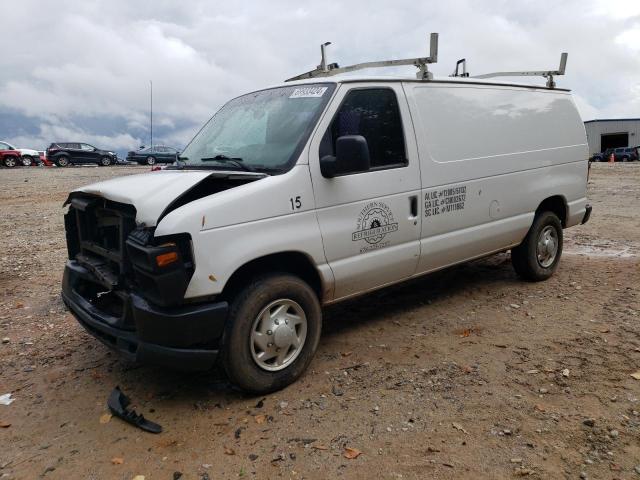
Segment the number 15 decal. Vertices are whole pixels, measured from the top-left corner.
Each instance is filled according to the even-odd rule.
[[[293,211],[300,209],[302,207],[301,196],[297,196],[295,197],[291,197],[290,200],[292,212]]]

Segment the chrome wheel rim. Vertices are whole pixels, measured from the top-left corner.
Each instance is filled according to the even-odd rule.
[[[269,371],[278,371],[284,369],[294,362],[304,348],[307,332],[307,320],[303,308],[296,302],[289,299],[279,299],[272,302],[263,309],[254,320],[251,331],[250,346],[253,359],[261,369]]]
[[[14,167],[16,164],[16,162],[14,158],[12,157],[8,157],[5,161],[5,165],[8,167]]]
[[[105,166],[109,166],[110,164],[110,160],[107,158],[103,158],[102,161],[102,165]]]
[[[66,166],[68,162],[66,158],[64,157],[62,157],[62,158],[58,160],[59,165],[62,166]]]
[[[554,226],[548,225],[540,233],[537,244],[537,259],[540,266],[544,268],[547,268],[551,266],[557,257],[559,243],[558,240],[558,234]]]
[[[150,165],[154,165],[156,163],[156,159],[153,157],[148,157],[147,160],[147,164]]]
[[[24,158],[24,156],[22,160],[23,166],[31,166],[32,162],[31,158]]]

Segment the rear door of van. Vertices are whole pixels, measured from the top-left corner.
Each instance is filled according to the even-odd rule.
[[[415,138],[406,100],[400,82],[377,85],[370,83],[343,83],[339,87],[331,104],[319,124],[310,145],[309,162],[319,223],[327,261],[334,274],[335,282],[334,299],[346,297],[407,278],[415,273],[420,251],[420,169]],[[371,162],[370,171],[345,174],[331,178],[323,177],[318,161],[325,155],[335,155],[335,139],[345,135],[362,135],[367,140]]]

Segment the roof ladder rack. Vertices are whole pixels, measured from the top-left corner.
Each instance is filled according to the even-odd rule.
[[[332,42],[327,42],[321,45],[321,61],[317,68],[285,80],[286,82],[298,80],[322,77],[326,77],[358,70],[370,68],[393,67],[407,65],[415,65],[419,70],[416,75],[418,79],[425,80],[429,80],[433,79],[433,74],[428,71],[428,64],[437,63],[438,49],[438,33],[431,33],[430,38],[430,53],[428,57],[422,57],[406,59],[365,62],[344,67],[340,67],[337,63],[327,63],[326,48]]]
[[[554,76],[560,76],[565,74],[568,53],[561,53],[560,64],[558,70],[540,71],[525,71],[503,72],[496,72],[473,76],[469,78],[483,79],[496,77],[519,76],[541,76],[547,79],[546,86],[551,89],[555,88],[556,84],[554,80]]]

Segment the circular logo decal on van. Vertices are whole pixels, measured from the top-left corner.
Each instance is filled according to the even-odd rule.
[[[385,203],[379,202],[371,202],[365,206],[358,216],[356,231],[352,233],[352,241],[357,241],[362,240],[372,245],[377,244],[383,240],[387,234],[398,231],[398,226],[389,207]]]

